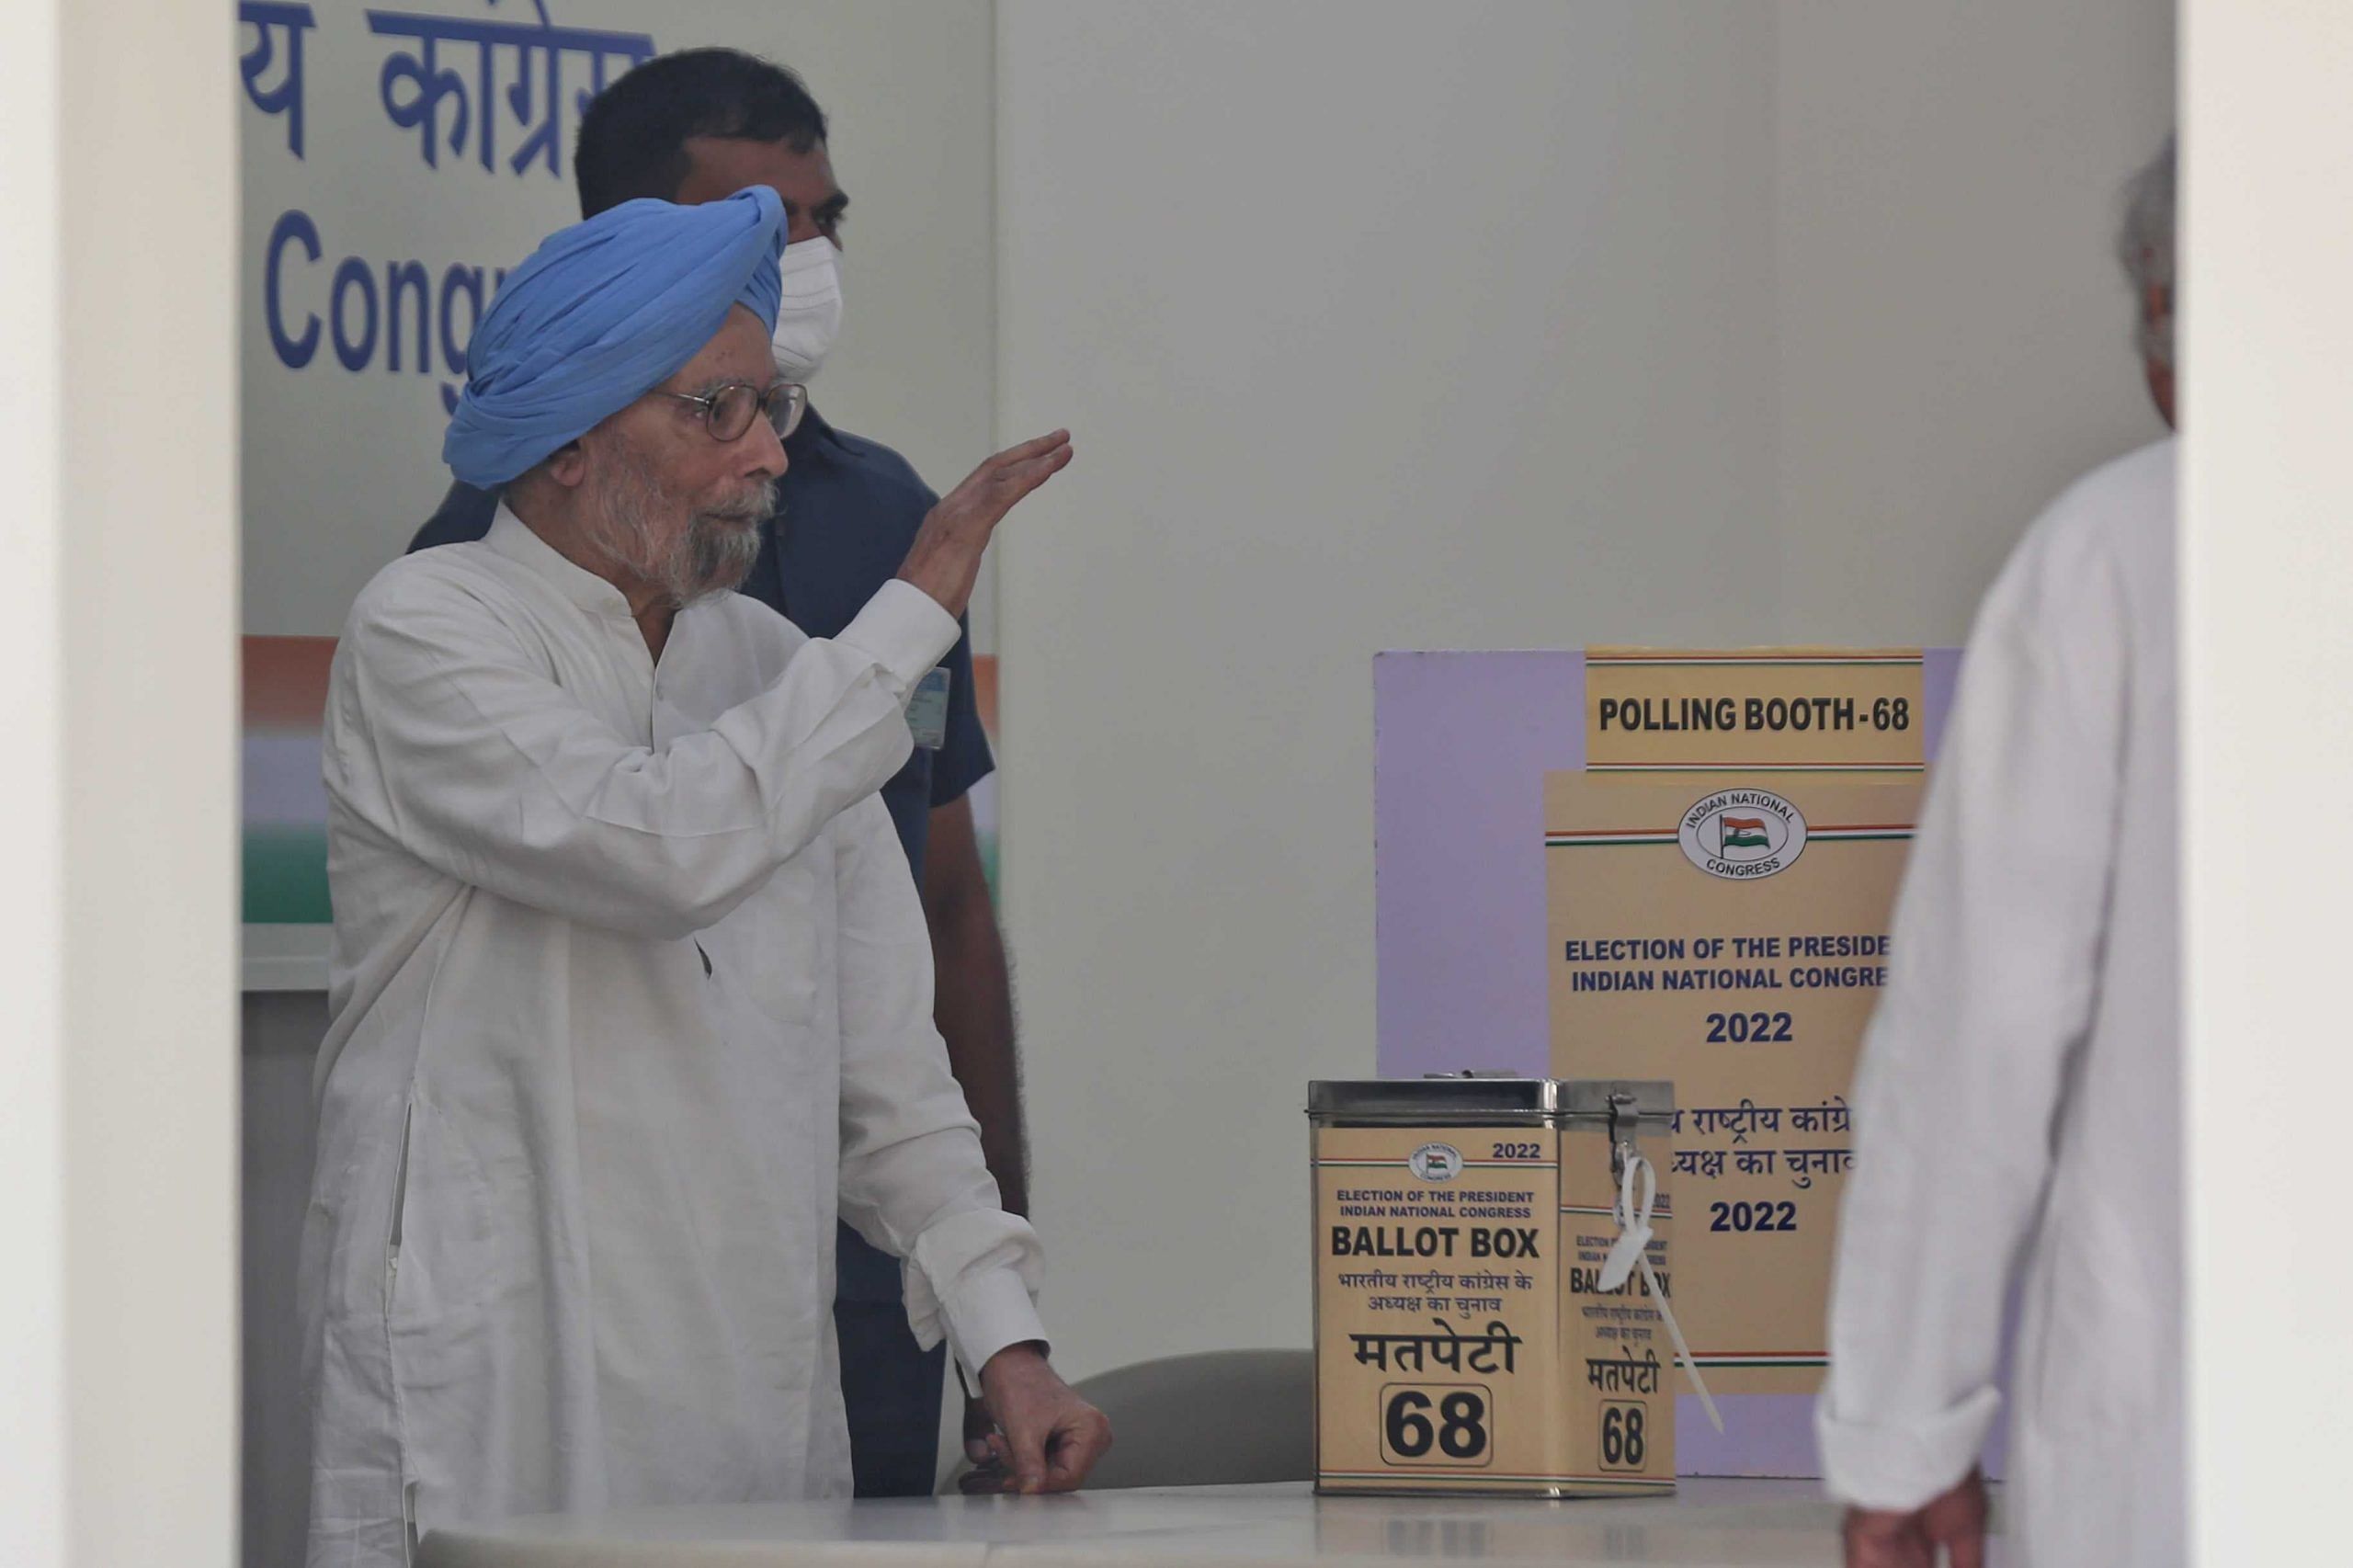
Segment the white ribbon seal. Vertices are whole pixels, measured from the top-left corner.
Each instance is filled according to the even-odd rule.
[[[1693,1359],[1666,1296],[1649,1260],[1647,1249],[1654,1234],[1651,1221],[1656,1195],[1656,1176],[1649,1160],[1638,1153],[1631,1139],[1620,1145],[1623,1156],[1620,1189],[1613,1212],[1620,1232],[1602,1265],[1597,1286],[1600,1293],[1611,1293],[1622,1288],[1639,1266],[1652,1298],[1659,1309],[1681,1363],[1716,1432],[1723,1432],[1723,1421]],[[1639,1202],[1636,1196],[1638,1178],[1640,1185]]]

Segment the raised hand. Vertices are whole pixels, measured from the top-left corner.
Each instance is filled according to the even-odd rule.
[[[934,506],[926,516],[898,575],[933,598],[950,613],[961,617],[968,607],[983,555],[998,524],[1012,507],[1069,463],[1073,454],[1068,430],[1057,430],[995,454],[985,460]]]

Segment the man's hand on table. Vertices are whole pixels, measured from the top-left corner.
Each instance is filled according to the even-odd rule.
[[[1050,1366],[1040,1346],[1032,1343],[1009,1346],[995,1355],[981,1370],[982,1398],[996,1429],[981,1436],[967,1419],[967,1456],[984,1442],[987,1460],[959,1483],[964,1492],[1032,1494],[1072,1491],[1080,1486],[1112,1440],[1109,1425],[1103,1414],[1078,1397]]]
[[[1845,1517],[1844,1538],[1846,1568],[1938,1568],[1940,1548],[1949,1554],[1950,1568],[1983,1568],[1988,1512],[1986,1492],[1982,1473],[1973,1470],[1962,1482],[1918,1509],[1908,1512],[1851,1508]]]

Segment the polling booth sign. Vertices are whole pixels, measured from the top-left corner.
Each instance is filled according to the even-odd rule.
[[[1911,838],[1926,761],[1921,650],[1809,648],[1677,651],[1590,648],[1586,654],[1586,767],[1548,774],[1544,782],[1552,1055],[1555,1074],[1638,1074],[1671,1079],[1680,1089],[1676,1169],[1687,1205],[1684,1267],[1695,1285],[1685,1312],[1696,1359],[1726,1394],[1808,1394],[1820,1382],[1832,1237],[1852,1157],[1845,1088],[1889,962],[1888,922]]]
[[[1790,649],[1699,652],[1595,648],[1585,653],[1586,769],[1602,773],[1711,770],[1734,766],[1747,772],[1920,772],[1925,766],[1923,697],[1927,656],[1917,650]]]

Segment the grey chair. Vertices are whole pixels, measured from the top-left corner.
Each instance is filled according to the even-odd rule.
[[[1080,1381],[1075,1392],[1106,1413],[1113,1426],[1115,1444],[1092,1473],[1089,1489],[1229,1484],[1313,1480],[1313,1354],[1307,1350],[1250,1349],[1175,1356],[1117,1369]]]

